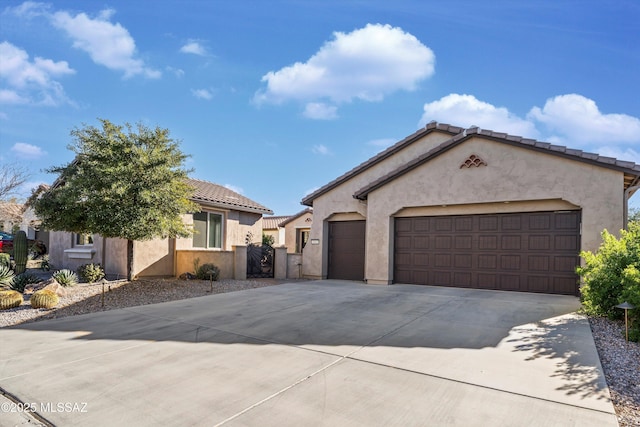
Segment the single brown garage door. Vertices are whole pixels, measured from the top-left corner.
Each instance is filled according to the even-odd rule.
[[[364,280],[365,240],[365,221],[345,221],[341,222],[329,222],[328,279],[360,280]]]
[[[486,289],[578,295],[578,278],[574,270],[579,263],[581,211],[563,211],[478,215],[401,218],[395,219],[395,238],[394,283],[403,283]]]

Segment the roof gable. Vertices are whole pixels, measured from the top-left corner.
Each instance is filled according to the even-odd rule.
[[[314,211],[310,208],[308,208],[301,211],[296,214],[289,217],[285,220],[278,224],[282,227],[283,227],[287,224],[294,221],[295,220],[308,213],[312,213]]]
[[[206,181],[190,178],[186,180],[190,186],[194,187],[195,191],[191,199],[197,203],[209,206],[248,212],[267,214],[273,214],[273,211],[262,205],[223,186]]]
[[[618,160],[614,158],[599,155],[535,140],[482,129],[475,127],[464,130],[431,150],[380,178],[372,182],[355,193],[354,198],[365,200],[370,192],[383,186],[398,177],[416,168],[456,146],[474,137],[478,137],[540,152],[619,171],[624,173],[624,188],[626,189],[640,182],[640,166],[632,162]]]
[[[313,200],[352,178],[387,159],[430,133],[435,132],[445,133],[452,136],[458,134],[464,130],[463,128],[435,122],[430,122],[423,128],[410,135],[391,146],[332,181],[305,197],[301,202],[303,205],[312,206]]]

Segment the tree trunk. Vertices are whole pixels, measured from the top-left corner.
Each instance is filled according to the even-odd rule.
[[[133,276],[134,270],[134,241],[129,239],[128,241],[127,239],[127,280],[131,281],[132,279],[133,281],[134,274]]]

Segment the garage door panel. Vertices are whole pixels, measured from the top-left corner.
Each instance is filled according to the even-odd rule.
[[[528,291],[532,292],[551,293],[552,289],[550,285],[550,281],[549,277],[545,276],[528,276],[528,284],[529,288]]]
[[[436,286],[453,286],[453,283],[451,279],[452,273],[449,271],[436,271],[434,272],[433,273],[433,281]]]
[[[542,271],[540,272],[549,271],[551,264],[549,256],[539,255],[528,255],[528,267],[529,271]]]
[[[503,235],[501,238],[501,249],[509,251],[516,250],[520,250],[522,245],[521,246],[522,235]]]
[[[500,265],[501,269],[506,270],[520,270],[521,266],[521,255],[502,255],[500,258]]]
[[[578,250],[579,244],[578,238],[573,235],[555,235],[555,249],[558,251],[569,251],[573,252]]]
[[[497,255],[480,255],[477,257],[478,261],[478,267],[479,269],[483,269],[496,270],[498,265],[498,259]]]
[[[552,235],[529,235],[527,241],[528,239],[528,249],[534,251],[548,251],[551,247]]]
[[[470,254],[455,254],[454,257],[454,267],[457,269],[471,269],[472,267],[472,262],[473,256]]]
[[[394,282],[534,292],[558,293],[576,295],[578,290],[575,268],[579,263],[580,233],[580,211],[546,212],[407,218],[396,219]],[[408,262],[407,254],[412,254]],[[412,244],[406,244],[408,238]]]
[[[494,235],[482,236],[482,235],[478,237],[478,249],[483,250],[497,250],[498,248],[498,236]]]
[[[416,236],[412,241],[411,247],[415,248],[416,249],[428,249],[429,247],[429,242],[430,240],[428,236]]]

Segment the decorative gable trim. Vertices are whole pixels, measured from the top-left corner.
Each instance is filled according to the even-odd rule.
[[[477,167],[482,166],[487,166],[487,164],[483,159],[478,156],[474,154],[472,154],[460,165],[460,169],[465,168]]]

